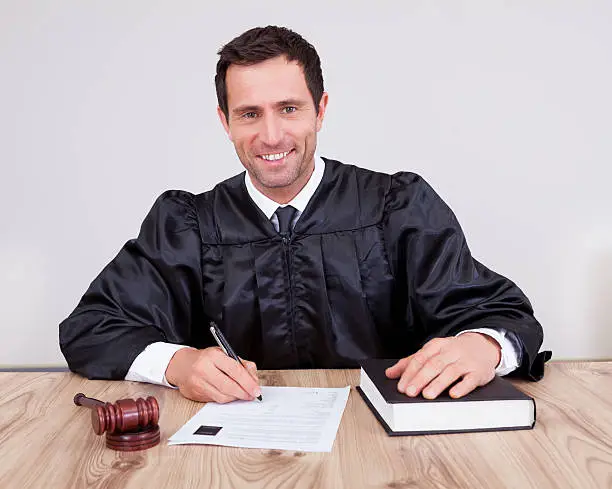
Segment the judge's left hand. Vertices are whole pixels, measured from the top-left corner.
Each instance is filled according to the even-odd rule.
[[[458,398],[467,394],[479,386],[484,385],[491,381],[495,375],[495,369],[501,359],[501,347],[493,338],[476,332],[468,332],[455,337],[435,338],[426,343],[421,349],[412,355],[402,359],[386,370],[387,378],[400,378],[397,389],[411,397],[415,397],[422,392],[424,397],[430,399],[435,398],[458,379],[463,378],[449,392],[451,397]]]

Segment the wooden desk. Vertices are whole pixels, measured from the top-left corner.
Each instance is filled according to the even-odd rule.
[[[612,362],[553,362],[548,364],[545,379],[539,383],[515,382],[519,387],[537,399],[537,422],[535,430],[408,437],[388,437],[353,387],[331,453],[305,453],[204,446],[167,446],[166,440],[203,405],[186,400],[176,391],[161,387],[130,382],[89,381],[70,373],[0,373],[0,489],[49,488],[233,488],[237,487],[272,488],[479,488],[495,489],[500,488],[612,488]],[[111,403],[120,398],[156,395],[161,405],[161,445],[143,452],[121,453],[105,448],[104,438],[92,434],[89,409],[74,406],[71,399],[78,391]],[[319,386],[338,387],[358,384],[358,371],[317,371],[270,371],[261,373],[263,385]]]

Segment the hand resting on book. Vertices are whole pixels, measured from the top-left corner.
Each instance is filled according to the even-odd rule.
[[[450,396],[456,398],[462,397],[472,391],[477,387],[489,383],[495,376],[495,369],[501,358],[501,348],[497,342],[489,336],[474,332],[469,332],[458,336],[445,338],[435,338],[426,343],[421,349],[412,355],[402,359],[386,370],[387,377],[393,379],[399,378],[398,390],[413,398],[422,392],[425,398],[434,399],[457,380],[462,379],[448,391]]]

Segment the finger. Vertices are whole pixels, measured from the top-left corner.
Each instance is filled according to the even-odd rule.
[[[386,376],[391,379],[400,377],[404,372],[410,363],[416,358],[417,363],[426,361],[429,357],[439,352],[442,345],[443,339],[439,338],[434,338],[425,344],[420,350],[413,354],[400,360],[386,370]]]
[[[251,398],[261,395],[261,391],[259,385],[247,370],[242,365],[226,355],[221,355],[215,358],[214,362],[218,369],[224,373],[229,377]]]
[[[392,379],[400,377],[409,361],[410,357],[405,357],[400,360],[390,367],[386,369],[386,376]]]
[[[247,370],[251,376],[252,376],[256,383],[259,383],[257,366],[254,362],[248,361],[241,358],[241,361],[243,365]]]
[[[449,365],[434,379],[429,384],[423,391],[423,396],[428,399],[434,399],[438,396],[458,379],[466,373],[465,369],[461,369],[457,363],[453,363]]]
[[[406,376],[405,378],[409,381],[425,364],[428,360],[441,352],[442,348],[445,344],[446,339],[442,338],[434,338],[428,342],[418,351],[410,357],[411,360],[405,371]]]
[[[398,390],[404,393],[409,384],[414,377],[421,369],[428,360],[428,358],[425,353],[421,350],[408,358],[409,360],[404,371],[401,375],[400,379],[398,383]]]
[[[255,365],[251,364],[247,364],[246,366],[247,370],[252,377],[255,382],[259,385],[259,380],[257,367]]]
[[[473,373],[470,373],[464,376],[463,380],[456,385],[449,391],[449,395],[453,398],[459,398],[464,396],[475,389],[479,384],[477,375]]]
[[[448,366],[451,362],[447,355],[441,354],[437,354],[428,359],[416,373],[410,379],[409,376],[408,368],[400,381],[399,390],[405,393],[410,396],[416,396]]]
[[[239,398],[229,394],[225,393],[216,388],[212,383],[202,380],[201,386],[203,390],[205,395],[203,396],[206,401],[211,401],[217,403],[223,404],[231,402]]]
[[[223,371],[218,369],[216,372],[207,378],[208,382],[223,394],[231,396],[236,399],[248,400],[252,400],[253,396],[246,391],[232,378]]]
[[[225,403],[230,402],[236,399],[235,397],[222,393],[211,384],[202,378],[199,378],[195,384],[180,388],[180,392],[187,398],[199,402],[210,402]]]
[[[436,349],[428,344],[414,354],[408,357],[409,361],[398,383],[398,390],[404,392],[409,384],[412,380],[429,360],[430,358],[439,353],[439,349]]]

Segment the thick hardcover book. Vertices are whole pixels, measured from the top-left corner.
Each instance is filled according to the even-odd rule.
[[[388,379],[384,371],[398,360],[392,359],[369,359],[361,361],[361,374],[360,385],[356,388],[389,435],[411,435],[487,431],[530,429],[534,427],[536,419],[535,400],[512,385],[508,380],[497,376],[487,385],[479,387],[464,397],[456,399],[450,397],[447,390],[435,399],[429,400],[420,395],[416,397],[410,397],[397,390],[398,379]]]

